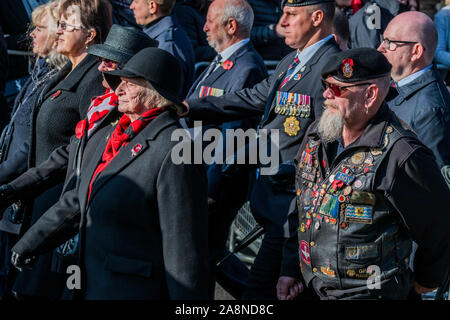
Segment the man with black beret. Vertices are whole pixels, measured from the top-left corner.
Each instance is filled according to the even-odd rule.
[[[448,271],[450,256],[449,234],[450,217],[447,213],[450,202],[450,192],[441,175],[433,155],[389,108],[384,101],[389,89],[391,65],[381,53],[371,48],[360,48],[342,52],[331,58],[322,72],[326,108],[321,117],[309,127],[295,161],[296,171],[297,213],[288,217],[291,236],[284,246],[281,276],[277,286],[279,298],[290,300],[302,291],[305,285],[314,289],[321,299],[406,299],[413,289],[419,294],[432,291],[443,283]],[[407,267],[413,239],[419,245],[414,261],[414,273]]]
[[[340,51],[332,35],[333,20],[335,9],[334,1],[326,0],[287,0],[282,3],[283,13],[279,23],[285,31],[285,44],[296,50],[283,58],[271,76],[250,88],[226,94],[220,97],[209,97],[198,99],[187,99],[190,109],[188,115],[191,120],[201,120],[208,123],[220,123],[255,116],[263,116],[258,128],[279,133],[279,144],[270,151],[279,155],[280,165],[271,175],[260,174],[251,193],[250,200],[252,212],[256,220],[265,229],[265,236],[251,271],[243,298],[250,299],[276,299],[276,285],[280,269],[281,251],[285,237],[283,228],[290,210],[290,202],[295,196],[294,181],[293,177],[295,169],[292,161],[307,128],[322,112],[323,96],[320,81],[320,72],[330,56]]]

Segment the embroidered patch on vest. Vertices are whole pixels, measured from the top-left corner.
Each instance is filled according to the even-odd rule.
[[[299,244],[300,255],[303,262],[304,262],[308,265],[312,264],[311,263],[310,258],[310,252],[308,243],[304,240],[301,240]]]
[[[379,256],[378,251],[378,246],[375,242],[370,244],[358,245],[354,245],[346,246],[345,249],[345,259],[348,260],[356,260],[371,259],[376,258]]]
[[[345,212],[345,222],[352,222],[357,223],[372,224],[372,216],[373,214],[372,207],[368,206],[356,205],[348,205]]]
[[[339,210],[339,205],[338,198],[339,197],[327,194],[324,197],[322,204],[319,211],[319,214],[330,216],[334,218],[336,218],[338,214]]]

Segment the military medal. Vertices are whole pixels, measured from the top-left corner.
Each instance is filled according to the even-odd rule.
[[[298,132],[300,129],[299,121],[293,116],[289,116],[285,121],[283,125],[284,125],[284,132],[290,136],[296,136]]]
[[[377,156],[382,154],[382,151],[380,149],[376,148],[372,148],[371,147],[370,152],[373,156]]]
[[[359,189],[360,188],[361,188],[363,184],[361,180],[356,180],[354,183],[354,187]]]
[[[357,152],[352,156],[350,160],[351,160],[352,164],[356,165],[360,165],[364,163],[365,157],[365,153],[363,152]]]
[[[393,129],[392,126],[388,126],[386,129],[386,133],[388,134],[392,133]]]
[[[386,134],[384,138],[384,147],[388,147],[387,146],[389,143],[389,138],[387,134]]]
[[[344,196],[345,194],[346,196],[350,194],[352,190],[351,186],[348,186],[344,188],[343,192]]]

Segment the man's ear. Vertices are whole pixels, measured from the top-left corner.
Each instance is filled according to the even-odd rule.
[[[373,84],[371,85],[370,85],[366,91],[365,96],[365,107],[367,108],[371,108],[375,103],[378,97],[379,93],[379,89],[377,85]]]
[[[230,18],[226,23],[225,29],[226,27],[227,34],[231,36],[236,34],[237,30],[237,23],[235,19]]]
[[[155,1],[151,0],[147,0],[149,13],[154,14],[156,14],[157,11],[159,6]]]
[[[412,50],[411,62],[412,61],[417,61],[423,58],[425,49],[421,43],[417,43],[413,45],[411,50]]]
[[[322,23],[324,16],[324,12],[321,10],[317,10],[313,12],[311,16],[312,23],[314,27],[318,27]]]

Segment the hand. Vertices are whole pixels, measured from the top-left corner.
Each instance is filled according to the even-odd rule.
[[[208,197],[208,206],[212,205],[216,203],[216,200],[212,199],[214,198]]]
[[[12,252],[11,261],[12,265],[20,271],[24,269],[26,269],[31,270],[36,260],[35,256],[26,257],[16,252]]]
[[[292,277],[281,276],[278,280],[277,287],[276,285],[277,293],[277,298],[280,300],[292,300],[297,296],[304,291],[304,289],[302,282]]]
[[[417,294],[424,294],[430,292],[431,292],[437,289],[438,288],[429,288],[423,287],[415,281],[414,282],[414,289]]]
[[[189,111],[189,107],[188,103],[184,100],[182,102],[185,107],[186,107],[186,111],[183,113],[181,113],[177,114],[181,117],[184,117],[188,115]]]
[[[5,184],[0,186],[0,220],[1,218],[3,213],[7,207],[8,207],[17,200],[16,197],[15,192],[9,184]]]

